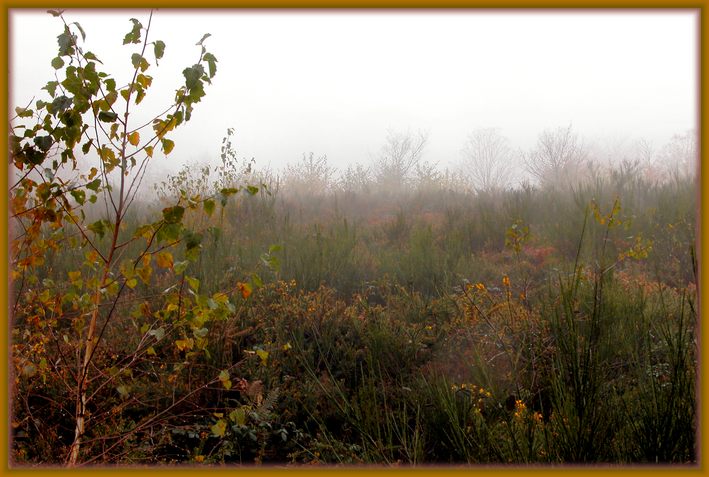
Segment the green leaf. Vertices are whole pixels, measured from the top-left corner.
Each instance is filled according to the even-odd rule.
[[[105,220],[99,220],[87,226],[88,230],[89,230],[97,235],[101,238],[105,235],[106,229],[105,225],[104,224]]]
[[[203,56],[203,60],[207,62],[208,64],[209,72],[209,76],[210,78],[214,77],[215,74],[217,69],[216,65],[217,61],[216,57],[214,57],[214,55],[210,53],[207,53]]]
[[[187,250],[189,250],[197,247],[201,244],[202,238],[201,234],[190,231],[185,231],[184,238]]]
[[[101,111],[98,115],[99,120],[104,122],[111,123],[115,122],[118,118],[118,114],[114,112],[108,111]]]
[[[252,274],[251,281],[253,287],[258,288],[262,288],[264,285],[262,280],[259,275],[255,274]]]
[[[30,109],[26,108],[16,107],[15,110],[16,114],[21,118],[25,118],[30,117],[33,115],[33,111]]]
[[[134,53],[131,57],[133,67],[137,69],[138,67],[143,72],[148,68],[149,64],[145,58],[139,54],[138,53]]]
[[[124,46],[126,44],[133,43],[135,44],[140,43],[141,33],[142,24],[135,18],[131,18],[130,21],[134,23],[131,31],[125,35],[123,42]]]
[[[64,32],[57,37],[57,42],[59,46],[59,56],[68,56],[73,54],[74,52],[75,35],[71,34],[67,26],[65,26]]]
[[[56,57],[52,60],[51,65],[54,69],[58,70],[64,66],[64,60],[60,57]]]
[[[54,97],[56,93],[56,89],[59,85],[60,84],[56,81],[50,81],[41,89],[45,89],[49,92],[50,96]]]
[[[116,85],[115,80],[111,78],[109,78],[105,80],[104,83],[106,87],[109,91],[115,91]]]
[[[97,178],[90,182],[86,185],[86,188],[91,190],[95,192],[97,192],[101,184],[101,180]]]
[[[215,201],[211,199],[206,199],[203,204],[204,210],[207,214],[207,215],[211,217],[215,209]]]
[[[186,260],[184,261],[179,261],[175,262],[173,266],[175,274],[179,275],[183,273],[186,269],[189,263],[190,262]]]
[[[162,41],[158,40],[154,42],[154,53],[156,61],[156,65],[158,65],[158,60],[162,58],[164,54],[165,48],[165,43]]]
[[[200,281],[196,278],[188,276],[185,276],[185,280],[187,281],[189,286],[193,291],[197,292],[199,291]]]
[[[70,192],[71,194],[79,205],[83,205],[85,203],[85,199],[86,195],[85,191],[76,189],[78,190],[73,190]]]
[[[162,242],[168,242],[172,241],[177,240],[182,229],[182,223],[171,224],[167,224],[163,222],[163,226],[159,228],[156,237],[159,243]]]
[[[39,136],[34,138],[34,142],[37,147],[44,152],[46,152],[50,149],[54,142],[52,136]]]
[[[166,224],[171,224],[181,223],[184,213],[185,209],[180,206],[172,206],[174,207],[164,208],[163,211],[163,218]]]
[[[251,195],[255,195],[257,192],[258,194],[259,188],[257,187],[252,185],[248,185],[247,188],[247,192]]]
[[[174,148],[174,142],[171,140],[162,137],[161,142],[164,155],[168,155]]]
[[[191,67],[183,69],[183,74],[185,78],[185,84],[187,88],[191,90],[197,88],[201,83],[201,78],[204,74],[204,69],[200,64],[196,64]]]
[[[90,52],[86,52],[83,57],[87,60],[92,60],[97,62],[103,64],[96,56],[94,53]]]
[[[49,113],[55,116],[60,113],[64,111],[71,106],[72,102],[72,98],[63,95],[54,99],[47,109]]]

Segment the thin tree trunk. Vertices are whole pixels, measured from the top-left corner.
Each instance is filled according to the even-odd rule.
[[[86,420],[86,409],[88,401],[86,392],[89,366],[97,345],[97,339],[95,335],[97,322],[99,313],[100,291],[106,282],[110,267],[110,260],[106,265],[103,278],[100,285],[95,292],[94,301],[94,309],[92,313],[86,338],[83,363],[79,370],[77,386],[76,405],[76,415],[75,437],[70,449],[66,464],[70,467],[76,466],[78,460],[82,436],[84,436]]]

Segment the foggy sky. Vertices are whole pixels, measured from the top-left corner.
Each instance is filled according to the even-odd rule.
[[[698,13],[692,10],[571,12],[391,11],[186,11],[161,9],[155,12],[149,40],[163,39],[167,47],[159,68],[148,71],[155,79],[142,106],[154,114],[163,109],[183,82],[181,71],[195,62],[200,52],[195,44],[207,31],[213,35],[205,43],[218,60],[218,72],[203,101],[195,107],[194,117],[173,136],[177,148],[167,159],[160,157],[153,164],[174,172],[183,161],[216,159],[227,128],[235,128],[238,156],[256,159],[256,166],[281,167],[311,151],[341,169],[354,162],[367,163],[376,156],[389,130],[429,131],[429,141],[423,159],[445,166],[458,161],[465,138],[475,128],[494,127],[510,139],[513,148],[531,148],[542,129],[569,125],[590,140],[647,138],[659,147],[674,134],[696,127]],[[50,63],[57,51],[56,37],[62,32],[61,21],[40,10],[10,9],[10,106],[24,106],[31,98],[42,99],[41,88],[54,76]],[[133,16],[147,26],[148,10],[66,10],[67,22],[79,21],[88,36],[84,49],[95,53],[104,63],[104,70],[127,82],[134,45],[121,46]]]

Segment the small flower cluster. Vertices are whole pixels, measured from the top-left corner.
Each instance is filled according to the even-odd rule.
[[[487,291],[486,290],[486,286],[482,283],[480,282],[475,284],[469,283],[465,284],[466,291],[471,291],[469,290],[475,289],[481,292]]]
[[[537,424],[541,424],[543,420],[543,417],[541,413],[537,411],[530,413],[525,403],[522,400],[518,399],[515,402],[514,415],[514,419],[518,421],[522,421],[529,417]]]
[[[490,391],[476,385],[468,383],[463,383],[459,385],[452,384],[450,389],[456,393],[463,393],[468,395],[477,413],[484,409],[485,399],[493,398]]]

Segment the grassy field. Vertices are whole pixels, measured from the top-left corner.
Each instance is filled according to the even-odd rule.
[[[92,383],[91,425],[81,450],[83,463],[303,464],[696,463],[697,302],[695,244],[697,199],[695,182],[677,175],[660,182],[618,169],[571,187],[529,187],[483,193],[458,190],[441,178],[392,193],[372,187],[356,190],[331,184],[303,191],[252,172],[228,176],[238,184],[265,182],[265,186],[219,205],[211,216],[187,210],[184,222],[199,232],[199,257],[185,261],[185,245],[147,280],[139,280],[118,299],[93,362],[98,376],[111,376],[104,387]],[[12,331],[15,378],[11,454],[17,464],[61,463],[74,438],[74,404],[62,396],[71,385],[71,341],[82,332],[71,312],[73,304],[85,298],[91,267],[84,248],[76,245],[48,255],[34,280],[17,275],[12,291],[15,319]],[[159,205],[143,203],[126,219],[125,236],[176,198],[182,189],[209,191],[211,176],[206,171],[179,175],[162,183]],[[38,295],[48,300],[61,290],[53,322],[33,322]],[[201,308],[182,307],[181,296],[194,295]],[[69,272],[80,268],[86,281]]]

